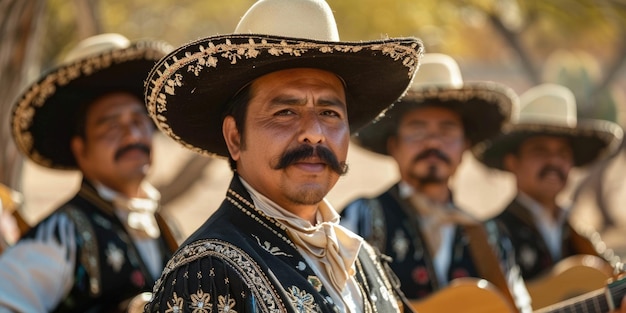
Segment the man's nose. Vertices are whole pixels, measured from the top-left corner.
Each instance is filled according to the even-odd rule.
[[[142,139],[150,135],[151,131],[151,128],[146,126],[146,125],[135,123],[129,122],[131,123],[126,123],[121,126],[123,129],[123,137],[125,138],[138,139]]]
[[[298,141],[304,143],[315,144],[324,143],[325,139],[323,126],[316,112],[308,112],[303,115],[302,119],[301,132]]]

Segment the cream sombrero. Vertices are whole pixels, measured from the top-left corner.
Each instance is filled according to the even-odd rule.
[[[316,68],[333,72],[344,81],[348,100],[348,120],[353,131],[364,125],[404,94],[418,68],[418,62],[423,50],[422,42],[415,38],[403,38],[361,42],[340,42],[332,10],[324,0],[262,0],[255,3],[242,18],[233,34],[214,36],[198,40],[177,49],[161,60],[149,74],[146,95],[148,110],[158,127],[166,134],[187,148],[204,155],[228,157],[228,151],[222,135],[222,121],[226,105],[238,91],[258,77],[272,72],[290,68]]]
[[[109,91],[128,91],[143,99],[144,82],[147,74],[157,61],[173,48],[169,44],[159,41],[143,41],[131,42],[122,35],[109,33],[90,37],[80,42],[67,56],[64,62],[44,75],[24,92],[13,108],[11,128],[14,140],[19,150],[37,164],[54,169],[75,169],[77,165],[70,148],[70,141],[76,130],[76,113],[81,105]]]
[[[584,166],[596,160],[601,156],[613,152],[620,144],[624,133],[620,126],[612,122],[601,120],[577,120],[577,114],[575,98],[574,94],[566,87],[554,84],[543,84],[530,89],[520,96],[521,108],[518,120],[506,127],[502,134],[489,140],[484,141],[474,147],[473,152],[477,159],[489,167],[503,170],[503,160],[504,156],[515,151],[524,140],[532,136],[544,135],[564,137],[570,139],[573,151],[575,166]]]
[[[353,139],[356,143],[366,149],[380,154],[387,155],[387,141],[390,136],[394,135],[401,116],[408,111],[421,107],[430,106],[440,106],[456,111],[460,115],[464,125],[465,135],[473,145],[500,132],[503,125],[509,122],[513,113],[517,112],[518,98],[514,91],[503,85],[488,81],[464,82],[458,65],[454,59],[447,55],[436,53],[426,53],[422,58],[419,72],[416,75],[413,83],[406,95],[382,116],[359,131]]]

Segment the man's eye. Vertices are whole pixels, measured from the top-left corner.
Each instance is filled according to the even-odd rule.
[[[325,111],[324,110],[321,114],[321,115],[328,116],[337,116],[338,118],[339,114],[337,112],[329,110]]]
[[[290,115],[294,114],[294,112],[290,110],[286,109],[284,110],[282,110],[275,113],[275,115],[279,116]]]

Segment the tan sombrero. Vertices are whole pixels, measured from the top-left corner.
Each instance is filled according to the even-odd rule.
[[[413,83],[406,95],[382,116],[362,129],[353,137],[353,141],[362,147],[376,153],[387,155],[387,141],[390,136],[394,135],[401,116],[408,111],[425,106],[439,106],[451,109],[460,115],[464,125],[465,135],[473,145],[485,139],[496,135],[500,132],[503,125],[510,121],[511,115],[517,112],[518,98],[514,91],[503,85],[488,81],[464,82],[458,65],[454,59],[448,55],[436,53],[427,53],[422,58],[419,72],[416,75]]]
[[[292,68],[317,68],[335,73],[345,82],[348,101],[348,120],[353,131],[364,125],[404,94],[418,68],[418,62],[423,50],[422,42],[415,38],[403,38],[361,42],[340,42],[333,13],[327,3],[321,0],[262,0],[255,3],[242,18],[233,34],[207,37],[178,48],[160,61],[149,75],[146,96],[148,110],[158,127],[166,134],[187,148],[204,155],[228,156],[228,151],[222,135],[222,122],[226,105],[238,91],[258,77],[276,71]]]
[[[501,135],[476,145],[472,151],[478,160],[489,167],[503,170],[503,160],[504,156],[517,150],[518,146],[526,139],[532,136],[544,135],[564,137],[570,139],[573,151],[575,166],[583,166],[593,162],[601,156],[613,152],[619,145],[623,136],[623,131],[620,126],[612,122],[601,120],[577,120],[577,114],[575,98],[574,94],[566,87],[554,84],[543,84],[530,89],[520,96],[521,110],[517,121],[507,126]]]
[[[75,134],[77,125],[76,116],[80,106],[109,91],[128,91],[143,99],[144,81],[149,71],[159,59],[173,49],[169,44],[159,41],[143,41],[131,42],[122,35],[109,33],[90,37],[80,42],[67,56],[63,64],[51,70],[28,88],[21,96],[13,108],[11,129],[16,145],[23,154],[39,165],[56,169],[76,169],[77,165],[70,148],[71,137]]]

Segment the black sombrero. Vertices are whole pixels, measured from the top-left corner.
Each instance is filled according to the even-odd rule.
[[[143,94],[145,77],[157,61],[173,48],[169,44],[159,41],[139,41],[131,43],[120,34],[102,34],[83,40],[71,51],[63,64],[51,70],[28,88],[22,95],[14,106],[12,116],[12,134],[19,151],[36,163],[49,168],[60,169],[76,169],[77,165],[70,148],[70,142],[76,127],[76,113],[80,105],[108,91],[128,91],[143,99]]]
[[[187,148],[204,155],[228,157],[228,151],[222,135],[222,119],[226,104],[240,89],[259,77],[272,72],[292,68],[316,68],[333,72],[345,82],[346,92],[349,96],[348,115],[351,130],[356,130],[374,118],[404,94],[418,68],[418,62],[423,50],[422,42],[415,38],[405,38],[363,42],[339,42],[334,16],[325,1],[315,0],[264,0],[256,2],[243,17],[233,34],[208,37],[191,43],[177,49],[161,60],[149,74],[146,95],[148,110],[158,127],[166,134]]]
[[[618,148],[623,136],[623,129],[615,123],[603,120],[577,120],[575,98],[571,90],[563,86],[552,84],[543,84],[530,89],[520,96],[522,107],[517,121],[507,126],[501,135],[482,142],[474,147],[472,151],[476,158],[488,167],[504,170],[503,163],[504,156],[517,150],[520,144],[529,137],[542,135],[563,137],[568,139],[572,147],[575,166],[585,166],[614,151]]]
[[[472,145],[498,134],[517,109],[518,101],[517,95],[508,87],[494,82],[463,82],[460,70],[455,60],[444,54],[431,53],[423,55],[420,70],[407,94],[383,115],[362,129],[353,137],[353,141],[363,148],[379,154],[388,155],[387,146],[387,141],[390,136],[395,135],[400,118],[405,113],[417,108],[429,106],[439,106],[451,109],[459,114],[463,122],[465,135]]]

